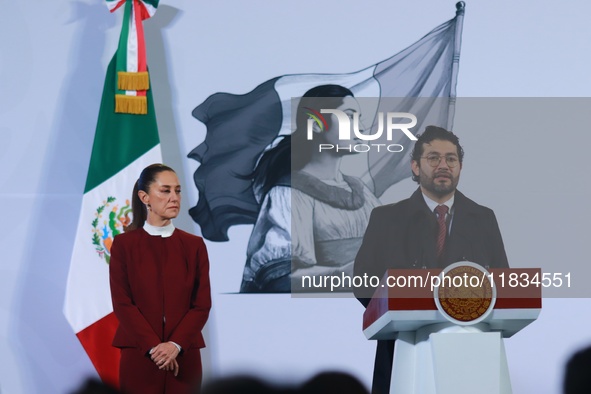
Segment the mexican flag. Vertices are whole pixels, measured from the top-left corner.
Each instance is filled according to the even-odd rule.
[[[118,387],[119,350],[110,345],[118,324],[113,312],[109,284],[109,272],[110,250],[113,240],[131,220],[131,197],[133,186],[144,167],[162,160],[156,120],[146,63],[143,37],[142,20],[153,15],[158,1],[121,0],[107,2],[110,10],[124,9],[123,25],[118,49],[108,66],[82,204],[69,271],[64,308],[64,314],[80,341],[102,380]]]

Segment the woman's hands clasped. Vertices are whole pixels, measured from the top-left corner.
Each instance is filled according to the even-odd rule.
[[[175,344],[171,342],[164,342],[154,347],[150,353],[151,358],[153,362],[157,365],[159,369],[167,371],[173,371],[174,376],[177,376],[179,371],[179,366],[176,358],[179,354],[179,350]]]

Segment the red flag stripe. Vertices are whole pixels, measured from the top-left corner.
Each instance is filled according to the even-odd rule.
[[[146,49],[145,42],[143,26],[142,20],[146,18],[142,16],[149,15],[145,7],[140,1],[134,1],[134,11],[133,15],[135,22],[137,32],[138,48],[138,68],[137,72],[143,72],[147,71]]]
[[[120,351],[111,344],[118,326],[118,321],[113,312],[104,317],[76,334],[98,373],[102,381],[116,388],[119,388],[119,373]]]

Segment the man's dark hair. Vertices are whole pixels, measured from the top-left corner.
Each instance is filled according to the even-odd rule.
[[[459,142],[459,138],[452,132],[437,126],[430,125],[426,127],[424,132],[421,134],[417,134],[416,137],[418,138],[411,153],[411,160],[416,161],[420,164],[420,159],[424,152],[424,144],[429,143],[434,140],[442,140],[451,142],[456,146],[460,165],[463,161],[464,151]],[[419,184],[419,176],[412,173],[412,179]]]

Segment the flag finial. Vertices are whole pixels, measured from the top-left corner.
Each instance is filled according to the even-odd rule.
[[[456,15],[463,15],[465,11],[465,5],[466,5],[464,1],[460,1],[456,3]]]

